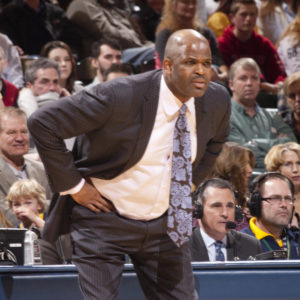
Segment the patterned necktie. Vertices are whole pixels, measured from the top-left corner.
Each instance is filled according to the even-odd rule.
[[[215,244],[216,257],[216,261],[225,261],[225,258],[223,253],[221,249],[223,244],[223,242],[221,241],[216,241]]]
[[[180,114],[176,122],[174,130],[173,143],[172,169],[171,174],[170,197],[170,202],[168,212],[168,227],[167,232],[170,237],[178,247],[188,240],[192,230],[192,210],[191,187],[192,182],[191,147],[190,134],[187,122],[186,113],[186,106],[184,103],[180,110]]]

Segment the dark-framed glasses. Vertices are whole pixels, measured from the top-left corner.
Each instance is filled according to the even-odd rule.
[[[282,201],[285,201],[287,204],[292,205],[294,204],[295,198],[294,198],[291,196],[284,196],[284,197],[280,195],[274,195],[274,196],[262,198],[261,199],[275,205],[275,204],[278,205],[282,203]]]

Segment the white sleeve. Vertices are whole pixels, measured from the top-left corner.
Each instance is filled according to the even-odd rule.
[[[32,92],[29,88],[24,88],[19,92],[18,101],[17,99],[18,106],[20,109],[24,111],[27,117],[28,119],[32,113],[36,110],[38,109],[38,104],[36,99]]]
[[[76,193],[80,191],[82,188],[85,182],[85,179],[82,178],[80,182],[77,185],[70,189],[59,193],[61,194],[59,195],[64,195],[71,194],[71,195]]]

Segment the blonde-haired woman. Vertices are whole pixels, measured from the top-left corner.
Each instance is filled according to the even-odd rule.
[[[259,9],[258,19],[257,21],[259,30],[261,34],[269,39],[275,45],[291,22],[293,21],[293,17],[292,17],[285,12],[283,8],[284,2],[283,0],[262,0]]]
[[[296,199],[294,204],[295,206],[295,215],[297,219],[298,224],[292,223],[299,226],[300,224],[300,162],[300,144],[293,142],[287,142],[289,143],[275,145],[270,149],[265,158],[265,163],[267,171],[274,172],[279,172],[284,175],[288,177],[293,183],[295,187],[295,195]]]

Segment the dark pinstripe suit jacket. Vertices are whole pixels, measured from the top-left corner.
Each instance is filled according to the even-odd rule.
[[[96,177],[104,179],[111,179],[130,168],[140,160],[148,143],[154,123],[158,104],[160,84],[162,73],[160,69],[142,74],[120,78],[99,85],[41,108],[32,115],[28,122],[29,128],[49,176],[50,184],[55,192],[66,190],[76,185],[82,177]],[[201,98],[197,98],[195,102],[197,130],[197,154],[193,166],[193,184],[199,184],[213,164],[229,132],[230,104],[230,98],[225,88],[215,83],[210,83],[208,90]],[[50,240],[56,239],[58,233],[64,233],[68,231],[70,222],[69,217],[73,202],[69,196],[61,197],[56,196],[52,201],[43,235]],[[64,148],[63,139],[80,135],[80,136],[72,154]]]

